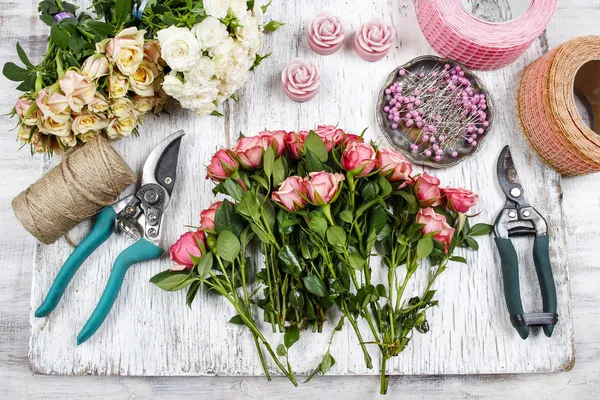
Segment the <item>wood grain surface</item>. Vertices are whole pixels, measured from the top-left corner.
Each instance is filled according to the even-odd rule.
[[[515,156],[524,182],[527,197],[550,219],[554,241],[567,237],[566,245],[554,246],[553,260],[557,281],[567,280],[566,265],[572,269],[578,362],[573,372],[565,374],[485,377],[400,377],[392,379],[390,393],[411,397],[532,397],[591,398],[598,389],[600,343],[594,333],[598,331],[597,291],[599,274],[596,269],[600,187],[595,176],[565,180],[565,217],[560,210],[560,178],[544,168],[526,146],[514,118],[514,90],[520,69],[546,49],[546,38],[552,47],[577,34],[593,33],[600,10],[592,2],[568,0],[563,3],[545,36],[512,67],[480,75],[495,94],[496,108],[502,109],[491,137],[483,151],[462,165],[439,174],[445,183],[476,188],[483,197],[481,218],[490,220],[503,203],[491,171],[502,142],[526,150]],[[264,127],[295,129],[312,126],[316,122],[335,123],[355,132],[369,126],[374,139],[377,135],[372,108],[375,95],[390,69],[419,54],[432,52],[418,32],[410,1],[357,5],[343,15],[348,31],[372,15],[380,15],[396,24],[400,41],[387,59],[377,64],[361,63],[348,47],[344,53],[325,58],[310,53],[303,39],[303,27],[317,10],[301,4],[272,7],[271,17],[297,21],[267,40],[266,46],[279,49],[245,88],[240,106],[231,105],[226,119],[195,119],[181,110],[145,124],[140,139],[130,139],[117,145],[134,168],[139,168],[145,155],[139,150],[143,146],[149,148],[174,129],[185,128],[191,135],[186,136],[188,153],[210,154],[219,145],[226,144],[240,130],[252,134]],[[122,294],[112,314],[85,351],[57,346],[72,341],[97,300],[115,254],[126,244],[116,239],[106,244],[113,256],[101,251],[83,267],[59,307],[41,332],[42,325],[33,325],[31,354],[35,354],[35,337],[57,338],[43,349],[59,359],[72,361],[72,373],[134,374],[133,369],[164,371],[176,364],[190,369],[181,373],[195,374],[192,368],[210,368],[225,339],[231,343],[224,359],[219,359],[216,368],[256,368],[256,364],[234,365],[240,353],[245,360],[253,360],[252,348],[243,334],[224,324],[231,312],[223,305],[219,310],[198,303],[190,313],[183,306],[183,297],[164,294],[146,283],[152,274],[166,267],[166,262],[146,265],[131,271]],[[2,259],[6,266],[5,279],[0,282],[0,377],[0,395],[11,398],[53,398],[61,396],[117,398],[211,394],[218,398],[254,398],[287,396],[374,397],[376,392],[376,377],[325,377],[288,393],[289,385],[281,379],[269,384],[262,378],[56,378],[30,375],[26,357],[33,240],[20,228],[9,207],[10,199],[36,179],[40,171],[24,151],[15,153],[11,120],[2,119],[2,181],[6,190],[2,192]],[[458,328],[463,337],[473,330],[501,339],[496,363],[481,361],[490,368],[506,364],[516,353],[506,347],[529,345],[508,340],[511,330],[499,290],[499,264],[489,241],[477,257],[470,257],[470,267],[452,268],[438,284],[442,307],[434,312],[431,332],[419,338],[392,368],[402,372],[442,373],[453,367],[456,373],[476,372],[461,364],[461,357],[485,357],[491,352],[476,342],[452,342],[458,331],[449,323],[453,310],[472,316],[470,321],[464,316]],[[179,188],[167,234],[167,242],[175,238],[184,224],[197,219],[197,212],[211,201],[198,194],[208,191],[202,165],[207,158],[195,155],[182,159],[181,168],[191,172],[182,177]],[[0,17],[1,50],[12,60],[17,59],[13,46],[17,39],[32,53],[41,55],[44,29],[35,17],[35,4],[5,3],[7,11]],[[323,77],[323,91],[312,103],[301,105],[285,100],[278,84],[278,74],[288,59],[299,54],[319,64]],[[550,366],[549,370],[565,368],[568,363],[556,363],[532,347],[521,348],[525,370],[535,371],[540,362]],[[31,294],[34,307],[49,284],[49,276],[43,289],[35,282],[49,262],[38,253]],[[0,104],[4,110],[10,108],[15,96],[12,83],[0,79],[3,95]],[[297,347],[294,362],[299,364],[321,349]],[[561,314],[569,316],[568,285],[561,283]],[[201,347],[201,333],[209,331],[216,340]],[[336,348],[333,353],[341,366],[344,361],[344,348]],[[157,338],[167,330],[171,340],[156,347]],[[57,246],[55,258],[69,253],[65,244]],[[136,358],[133,346],[144,346],[144,357]],[[557,338],[571,337],[562,323]],[[471,275],[487,271],[482,281],[472,281]],[[524,286],[533,283],[533,275],[523,274]],[[476,304],[475,295],[491,301],[488,305]],[[539,298],[525,295],[531,307]],[[566,351],[564,360],[572,361],[572,352]],[[39,360],[48,360],[38,349]],[[531,339],[544,343],[539,335]],[[85,226],[75,236],[85,234]]]

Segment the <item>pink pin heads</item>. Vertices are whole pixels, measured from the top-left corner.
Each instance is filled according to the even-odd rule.
[[[392,45],[395,34],[394,29],[381,19],[375,18],[364,24],[360,25],[355,35],[354,46],[356,51],[360,57],[367,61],[372,62],[378,61],[387,55]]]
[[[283,88],[287,96],[291,99],[298,102],[305,102],[310,100],[315,97],[318,92],[320,85],[320,78],[318,69],[315,65],[299,58],[295,58],[290,63],[283,71],[281,76]]]
[[[317,53],[323,55],[330,55],[336,52],[343,45],[344,37],[344,31],[343,22],[340,18],[327,11],[317,15],[308,28],[307,35],[308,43],[310,48]]]

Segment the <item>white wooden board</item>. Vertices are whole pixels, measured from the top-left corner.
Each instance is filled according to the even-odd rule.
[[[266,39],[265,49],[273,52],[240,93],[240,103],[226,105],[224,118],[197,118],[173,105],[171,114],[146,121],[140,135],[114,144],[134,169],[139,169],[150,149],[169,133],[182,128],[188,133],[182,144],[177,186],[167,219],[164,248],[184,231],[184,225],[197,221],[199,211],[212,202],[210,182],[206,181],[204,164],[218,147],[232,144],[240,131],[253,135],[264,128],[293,130],[309,128],[318,123],[338,124],[347,131],[359,132],[367,126],[370,139],[384,140],[376,126],[374,107],[379,89],[392,69],[418,55],[433,53],[417,27],[412,1],[359,2],[341,7],[337,1],[326,0],[311,8],[303,2],[274,2],[267,16],[290,23]],[[528,199],[550,222],[551,256],[557,289],[560,321],[551,340],[538,332],[523,342],[510,325],[503,297],[500,263],[491,238],[482,239],[479,253],[464,252],[470,266],[454,265],[436,283],[440,305],[430,313],[431,332],[424,335],[416,334],[408,350],[388,364],[390,374],[450,374],[548,372],[570,370],[574,361],[573,332],[560,177],[542,164],[526,142],[518,126],[514,106],[514,93],[522,68],[547,50],[543,36],[514,65],[495,72],[478,73],[493,95],[496,105],[495,126],[482,151],[457,167],[435,173],[445,184],[470,188],[481,195],[479,221],[492,222],[504,201],[495,178],[495,161],[503,144],[510,144]],[[35,319],[31,311],[30,365],[33,371],[41,374],[160,375],[257,375],[262,372],[249,333],[240,327],[226,324],[233,312],[224,299],[200,292],[191,310],[185,306],[184,293],[166,293],[147,282],[152,275],[169,267],[167,258],[131,268],[110,316],[92,339],[78,347],[74,339],[98,301],[116,255],[129,244],[123,237],[112,237],[85,263],[72,282],[59,306],[48,319]],[[352,31],[362,22],[377,15],[393,23],[397,30],[397,45],[384,60],[373,64],[362,61],[351,48]],[[322,58],[307,47],[304,29],[317,11],[333,9],[346,21],[347,45],[335,55]],[[291,58],[299,56],[312,61],[320,68],[322,79],[321,93],[309,103],[297,104],[286,98],[280,86],[279,73]],[[53,246],[36,246],[31,296],[31,310],[37,308],[71,249],[63,239]],[[347,329],[337,335],[332,352],[337,361],[330,374],[376,374],[378,369],[366,370],[354,334]],[[308,374],[317,364],[326,348],[327,334],[337,317],[332,314],[324,335],[306,334],[290,353],[295,372]],[[531,261],[531,242],[520,242],[522,295],[526,310],[534,311],[542,306]],[[478,10],[507,16],[504,2],[490,1]],[[77,241],[88,231],[90,225],[86,222],[72,234]],[[281,335],[268,335],[273,346],[282,341]],[[377,348],[372,349],[375,366],[378,362]]]

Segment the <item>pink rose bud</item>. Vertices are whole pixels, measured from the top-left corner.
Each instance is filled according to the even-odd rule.
[[[346,134],[342,140],[342,142],[341,142],[344,147],[348,147],[350,144],[355,143],[362,143],[365,141],[364,140],[361,136],[353,134]]]
[[[341,182],[345,180],[345,176],[339,173],[317,172],[312,172],[310,175],[310,179],[307,185],[309,197],[312,203],[316,205],[325,205],[330,203],[336,199]]]
[[[460,188],[448,188],[442,189],[442,191],[447,201],[447,206],[450,210],[462,213],[468,212],[470,208],[477,204],[479,199],[478,195],[468,190]]]
[[[420,210],[417,216],[417,223],[425,225],[421,229],[423,234],[436,233],[434,239],[444,245],[444,251],[448,254],[449,249],[455,229],[448,225],[445,217],[436,213],[433,208],[426,208]]]
[[[378,163],[377,167],[380,171],[379,174],[386,177],[390,182],[407,181],[411,180],[410,174],[412,173],[412,164],[404,159],[403,155],[395,150],[388,148],[381,148],[378,153],[377,158]]]
[[[23,118],[33,103],[34,102],[30,99],[26,98],[19,98],[15,105],[15,112],[19,117]]]
[[[305,102],[310,100],[316,96],[320,86],[320,77],[317,67],[313,64],[301,59],[295,58],[290,63],[283,71],[281,78],[284,91],[290,99],[299,102]]]
[[[440,180],[430,175],[425,171],[416,181],[415,189],[417,193],[417,197],[421,205],[435,207],[443,204],[442,199],[441,201],[442,195],[439,186]]]
[[[206,179],[211,179],[216,182],[224,181],[226,179],[238,170],[239,166],[238,163],[232,155],[226,150],[219,150],[211,159],[210,165],[207,168],[207,175]]]
[[[315,20],[309,25],[307,35],[309,47],[318,54],[325,55],[330,55],[334,53],[343,45],[344,37],[344,29],[342,20],[329,12],[322,12],[316,16]]]
[[[328,152],[340,144],[344,137],[345,133],[343,130],[331,125],[319,125],[314,131],[322,140],[326,146]]]
[[[87,58],[84,62],[82,66],[81,73],[90,79],[97,79],[101,77],[109,74],[109,63],[107,58],[103,55],[99,56],[93,55]]]
[[[281,204],[290,211],[295,211],[303,208],[307,205],[308,189],[306,179],[298,176],[290,176],[280,184],[279,190],[272,193],[272,200]]]
[[[360,26],[355,34],[354,47],[358,55],[365,60],[371,62],[377,61],[386,56],[390,49],[395,35],[394,29],[381,19],[375,18]]]
[[[341,162],[344,169],[358,176],[366,176],[374,169],[377,163],[376,158],[376,153],[374,149],[371,145],[364,143],[353,143],[346,148],[342,155]]]
[[[204,245],[205,241],[203,232],[185,232],[170,248],[170,252],[171,260],[178,264],[179,266],[170,269],[176,271],[193,268],[194,263],[189,255],[196,257],[202,257],[202,252],[198,245],[198,241]]]
[[[255,169],[259,167],[261,163],[264,150],[263,144],[261,138],[257,135],[252,137],[244,137],[240,138],[233,150],[233,152],[239,160],[242,166],[249,169]]]
[[[214,231],[215,227],[215,221],[214,223],[216,213],[219,208],[222,204],[222,200],[214,203],[208,208],[204,210],[200,213],[200,226],[203,230],[210,231]]]
[[[282,156],[285,152],[286,148],[286,138],[287,132],[283,130],[276,131],[264,131],[258,134],[261,139],[264,150],[268,150],[266,149],[272,145],[278,156]]]
[[[304,144],[305,140],[309,133],[310,132],[304,131],[298,132],[290,132],[286,135],[285,140],[287,147],[294,158],[297,159],[299,158],[299,154],[303,152]]]

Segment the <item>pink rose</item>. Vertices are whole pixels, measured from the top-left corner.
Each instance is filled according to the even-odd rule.
[[[38,108],[42,113],[44,117],[54,117],[63,114],[68,109],[69,105],[67,100],[65,96],[59,92],[55,92],[49,96],[49,89],[44,89],[39,91],[36,97],[36,104]]]
[[[309,197],[312,203],[316,205],[325,205],[335,200],[336,196],[337,196],[340,183],[345,180],[345,176],[339,173],[317,172],[312,172],[310,175],[310,179],[307,184]]]
[[[342,155],[341,162],[343,167],[348,171],[359,176],[367,176],[375,167],[377,162],[376,159],[376,153],[374,149],[371,145],[363,143],[351,143],[345,150]]]
[[[272,199],[277,202],[282,204],[286,208],[291,211],[302,209],[306,206],[307,202],[308,191],[306,179],[298,176],[290,176],[280,184],[279,190],[272,193]]]
[[[222,204],[222,200],[214,203],[208,208],[204,210],[200,213],[200,227],[205,230],[209,231],[213,231],[215,228],[215,221],[214,223],[216,213],[219,208]]]
[[[379,174],[386,177],[390,182],[405,181],[410,181],[411,179],[410,175],[412,172],[412,164],[404,159],[404,157],[398,152],[389,148],[382,148],[378,150],[377,160],[378,164],[377,168],[380,170]]]
[[[283,130],[276,131],[264,131],[258,134],[261,139],[264,150],[267,150],[268,147],[273,146],[278,156],[282,156],[286,149],[286,138],[287,132]]]
[[[81,112],[82,108],[93,100],[96,93],[96,84],[90,80],[90,79],[74,70],[68,70],[59,81],[59,84],[66,97],[71,110],[77,113]]]
[[[421,228],[423,234],[435,233],[434,239],[444,245],[444,249],[447,254],[455,231],[446,221],[445,217],[436,213],[433,208],[426,208],[420,210],[417,216],[417,223],[426,225]]]
[[[165,64],[161,57],[161,50],[160,45],[158,40],[152,40],[144,43],[143,47],[144,53],[145,58],[146,58],[154,64],[160,65],[164,66]]]
[[[15,107],[15,112],[19,117],[23,118],[33,103],[34,102],[30,99],[26,98],[20,98],[16,103],[14,109]]]
[[[365,141],[364,140],[361,136],[353,134],[346,134],[343,138],[341,143],[344,147],[348,147],[350,144],[355,143],[362,143]]]
[[[285,141],[288,148],[290,152],[295,159],[298,159],[301,152],[303,152],[304,143],[309,132],[305,131],[301,131],[299,132],[289,132],[286,136]]]
[[[90,79],[97,79],[103,76],[108,75],[109,71],[109,63],[107,58],[103,55],[98,56],[96,55],[92,55],[87,58],[82,65],[81,73]]]
[[[326,146],[328,152],[341,143],[344,138],[345,133],[343,130],[331,125],[319,125],[314,131],[322,140]]]
[[[320,85],[320,76],[317,67],[313,64],[301,59],[295,58],[290,63],[282,72],[281,78],[284,91],[289,98],[298,102],[305,102],[310,100],[315,97],[318,92]]]
[[[211,159],[209,166],[207,168],[207,175],[206,179],[211,179],[216,182],[224,181],[230,176],[238,170],[239,166],[237,162],[228,151],[222,149],[217,152]]]
[[[440,180],[430,175],[425,171],[416,181],[415,188],[417,192],[417,196],[420,203],[425,206],[430,206],[434,207],[443,204],[442,199],[441,201],[442,195],[439,186]]]
[[[201,232],[185,232],[170,248],[170,252],[171,260],[178,264],[179,266],[170,269],[174,271],[179,271],[185,269],[190,269],[195,265],[190,256],[198,257],[202,257],[202,252],[198,245],[198,241],[204,245],[204,234]]]
[[[478,195],[468,190],[460,188],[454,188],[446,187],[448,188],[442,189],[442,191],[447,201],[447,206],[450,210],[462,213],[466,213],[473,206],[477,204],[479,199]]]
[[[240,162],[245,168],[254,169],[259,167],[262,160],[262,156],[264,151],[262,140],[259,136],[255,136],[251,137],[241,137],[232,151],[236,155]]]
[[[367,61],[373,62],[385,57],[391,48],[395,33],[394,29],[381,19],[375,18],[360,26],[356,32],[354,43],[355,50],[360,57]]]

